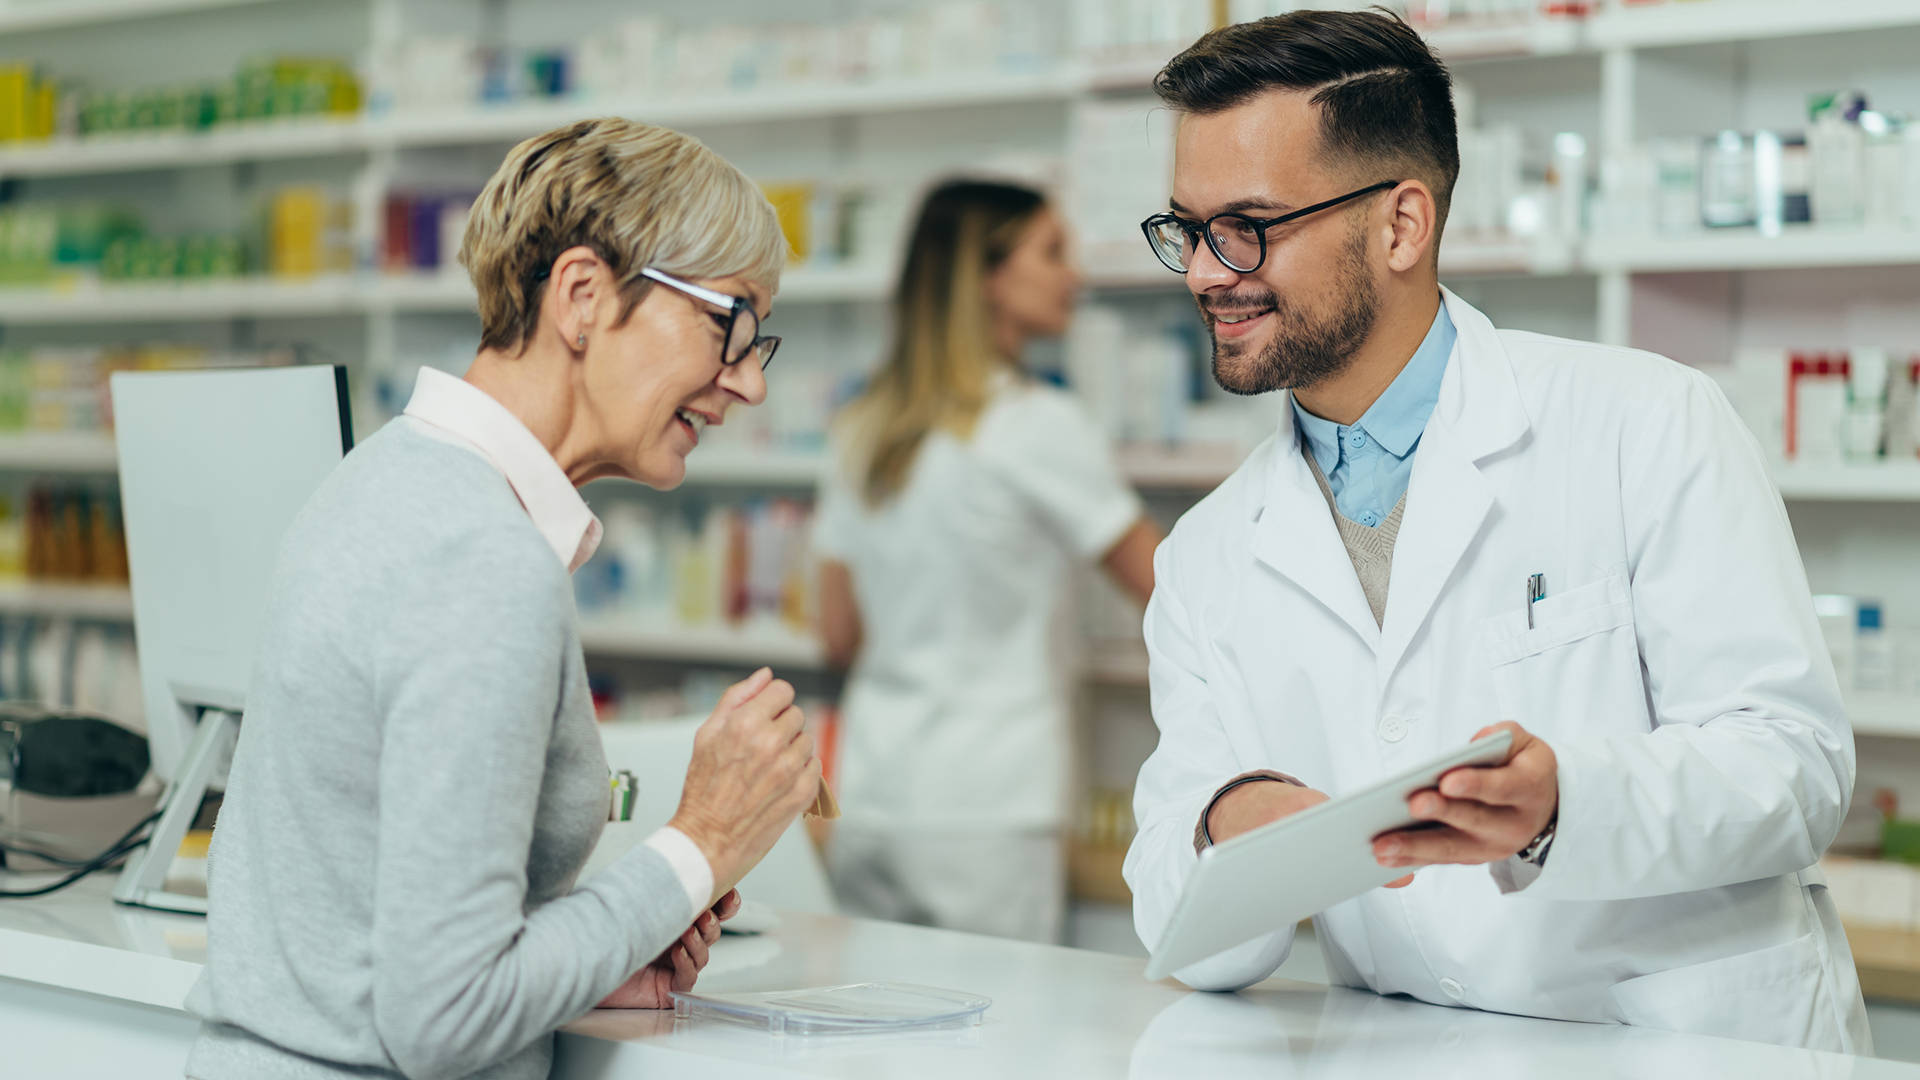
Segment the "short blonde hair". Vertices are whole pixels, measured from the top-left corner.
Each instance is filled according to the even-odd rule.
[[[473,205],[459,255],[478,293],[483,347],[518,353],[532,337],[538,322],[544,281],[558,255],[575,246],[587,246],[609,265],[622,291],[624,322],[652,283],[639,272],[649,266],[680,277],[708,278],[744,275],[774,292],[789,249],[773,208],[752,180],[698,140],[670,129],[618,118],[585,120],[526,140],[512,149]]]

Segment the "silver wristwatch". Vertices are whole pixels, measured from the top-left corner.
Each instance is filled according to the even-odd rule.
[[[1556,832],[1557,813],[1538,835],[1513,856],[1521,861],[1543,867]]]

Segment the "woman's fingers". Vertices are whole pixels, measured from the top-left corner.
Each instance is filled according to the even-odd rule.
[[[673,975],[670,989],[682,992],[692,989],[697,979],[699,968],[693,961],[687,950],[682,946],[676,945],[672,952]]]
[[[770,667],[762,667],[743,680],[732,685],[722,695],[719,708],[723,710],[730,710],[743,704],[761,692],[774,678]]]
[[[742,899],[737,889],[731,889],[713,906],[712,911],[723,922],[732,918],[739,912],[742,904]]]

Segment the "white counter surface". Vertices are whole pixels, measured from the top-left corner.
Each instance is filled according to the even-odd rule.
[[[554,1076],[562,1078],[962,1077],[1010,1080],[1020,1077],[1417,1077],[1421,1080],[1577,1080],[1588,1077],[1920,1078],[1920,1066],[1606,1025],[1577,1025],[1487,1014],[1277,980],[1238,995],[1207,995],[1143,981],[1138,959],[827,916],[790,914],[767,936],[723,938],[701,988],[714,991],[781,989],[870,980],[911,982],[988,995],[995,1001],[978,1028],[896,1036],[777,1036],[725,1024],[676,1023],[669,1012],[599,1012],[570,1025],[561,1038]],[[103,877],[48,898],[0,901],[0,1032],[12,1062],[42,1063],[42,1070],[6,1076],[178,1076],[192,1024],[178,1009],[205,955],[204,923],[194,918],[118,908],[107,899],[112,879]],[[126,1045],[142,1067],[110,1072],[116,1025],[126,1028]],[[72,1052],[82,1038],[90,1053]]]

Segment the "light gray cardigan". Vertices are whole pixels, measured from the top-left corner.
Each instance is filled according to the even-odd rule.
[[[665,858],[643,844],[578,890],[573,883],[600,835],[610,803],[606,764],[591,708],[568,575],[501,475],[482,457],[430,437],[402,418],[364,442],[324,484],[291,528],[279,560],[258,667],[210,857],[209,964],[187,1003],[205,1021],[187,1075],[204,1080],[341,1077],[547,1077],[555,1028],[581,1014],[674,942],[693,920],[687,893]]]

